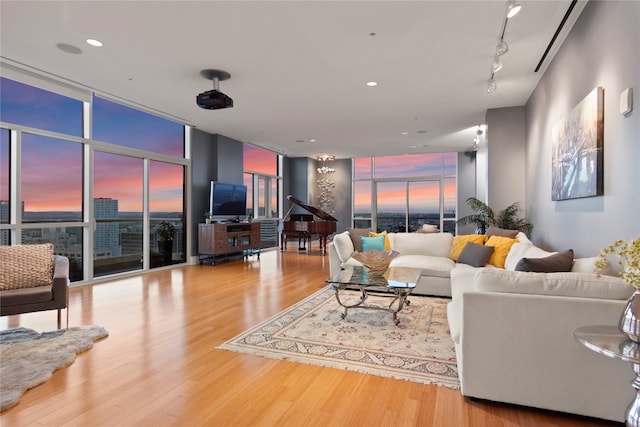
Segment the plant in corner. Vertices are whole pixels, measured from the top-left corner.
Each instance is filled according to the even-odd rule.
[[[173,240],[176,235],[176,230],[174,225],[166,221],[159,224],[156,230],[158,238],[158,249],[163,259],[164,264],[166,265],[170,264],[172,259],[173,245]]]
[[[629,299],[626,306],[621,315],[618,326],[621,332],[635,342],[640,342],[640,235],[634,239],[627,241],[621,239],[617,240],[602,250],[597,259],[596,264],[596,268],[600,271],[606,267],[610,256],[614,255],[618,257],[618,264],[623,266],[620,276],[627,283],[636,289]]]
[[[204,215],[205,219],[205,221],[208,225],[211,221],[211,212],[207,211],[207,213],[206,211]]]
[[[521,231],[529,237],[533,228],[533,224],[525,217],[520,217],[521,209],[519,202],[515,202],[497,213],[488,205],[475,197],[471,197],[466,200],[466,204],[476,213],[461,218],[457,220],[457,224],[463,225],[470,224],[475,224],[477,234],[485,234],[489,226],[493,226],[505,229]]]
[[[166,221],[164,221],[158,225],[157,229],[156,229],[159,241],[167,241],[172,240],[176,235],[176,230],[174,225]]]

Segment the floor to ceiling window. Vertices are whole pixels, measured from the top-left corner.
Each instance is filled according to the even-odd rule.
[[[186,261],[186,245],[184,217],[185,179],[188,160],[184,158],[184,128],[182,124],[99,97],[80,89],[69,89],[46,80],[38,87],[39,79],[29,78],[32,85],[2,77],[0,103],[0,245],[52,242],[55,253],[69,257],[71,281],[89,280],[94,277]],[[174,231],[169,261],[158,261],[158,227],[163,223],[169,223]]]
[[[353,197],[354,227],[363,228],[370,227],[378,231],[399,232],[409,232],[418,230],[425,224],[437,225],[439,229],[454,233],[456,216],[456,153],[437,153],[369,158],[358,158],[353,160]]]
[[[150,260],[152,267],[177,263],[186,262],[186,229],[184,221],[184,186],[185,166],[177,164],[155,161],[151,161],[149,167],[149,207],[151,231],[149,237],[151,256]],[[166,236],[158,230],[173,230],[173,236]],[[172,237],[166,241],[165,237]]]
[[[278,246],[278,226],[282,203],[281,199],[282,179],[280,174],[282,157],[276,153],[244,143],[243,153],[244,175],[244,183],[247,187],[247,215],[259,219],[261,226],[261,248]]]
[[[10,140],[8,129],[0,129],[0,224],[6,225],[10,224],[10,204],[9,199],[10,159],[10,150],[9,146]],[[0,245],[10,245],[10,232],[8,228],[0,230]]]

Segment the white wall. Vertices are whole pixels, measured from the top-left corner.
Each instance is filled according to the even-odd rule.
[[[640,1],[589,1],[580,17],[534,91],[526,106],[526,212],[534,224],[533,239],[540,246],[556,250],[573,248],[577,256],[589,256],[597,254],[603,247],[618,238],[628,239],[640,235],[640,84]],[[551,198],[551,130],[556,123],[597,86],[604,87],[604,196],[553,202]],[[618,113],[619,96],[626,87],[634,87],[635,110],[626,117]]]
[[[497,212],[516,202],[520,202],[521,208],[525,208],[525,107],[507,107],[509,108],[489,109],[486,113],[488,166],[487,172],[488,182],[487,204]]]

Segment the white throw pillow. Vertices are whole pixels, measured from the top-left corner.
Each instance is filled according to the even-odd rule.
[[[348,231],[337,234],[333,237],[333,243],[337,253],[339,260],[343,263],[350,259],[354,251],[354,247]]]
[[[449,233],[389,233],[391,249],[396,251],[403,255],[421,255],[447,257],[451,249],[453,242],[453,235]]]
[[[587,258],[578,258],[574,259],[574,261],[571,272],[592,273],[598,273],[602,275],[612,276],[616,276],[616,274],[609,262],[600,272],[596,267],[596,263],[599,257],[589,257]]]
[[[518,232],[515,238],[521,243],[526,243],[532,245],[534,244],[530,241],[530,240],[526,235],[526,234],[522,232]]]
[[[591,273],[574,273],[570,272],[548,273],[539,273],[512,271],[496,269],[480,269],[474,276],[474,289],[479,291],[558,296],[622,300],[628,299],[635,289],[620,278],[609,276],[601,276]]]
[[[526,252],[533,245],[530,243],[519,242],[512,245],[507,256],[505,260],[505,270],[514,271],[516,266],[520,260],[524,257]]]

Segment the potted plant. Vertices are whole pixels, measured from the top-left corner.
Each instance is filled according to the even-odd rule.
[[[211,222],[211,212],[207,211],[204,215],[206,224],[210,224]]]
[[[173,240],[176,235],[176,230],[174,225],[166,221],[159,224],[156,230],[158,238],[158,249],[162,257],[164,264],[166,265],[170,264],[172,260],[173,244]]]
[[[618,264],[623,266],[620,276],[624,281],[636,289],[629,299],[625,308],[622,313],[618,326],[621,332],[635,342],[640,342],[640,235],[634,239],[627,241],[621,239],[617,240],[602,250],[596,262],[596,268],[600,271],[605,268],[608,264],[610,256],[614,255],[618,257]]]
[[[521,208],[519,202],[515,202],[497,213],[488,205],[475,197],[467,198],[466,204],[476,213],[461,218],[457,220],[457,224],[465,225],[466,224],[475,224],[477,234],[485,234],[489,226],[493,226],[505,229],[521,231],[529,237],[533,228],[533,224],[525,217],[520,217]]]

